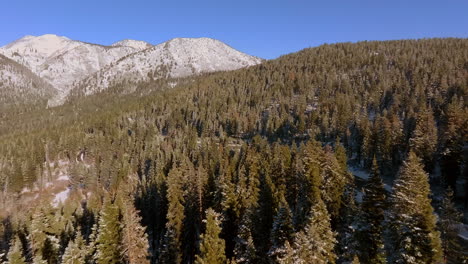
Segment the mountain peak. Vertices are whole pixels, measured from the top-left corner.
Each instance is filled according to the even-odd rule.
[[[151,79],[187,77],[188,76],[211,72],[233,70],[258,64],[263,61],[259,58],[251,56],[236,50],[221,41],[209,38],[175,38],[139,52],[134,53],[118,61],[114,64],[104,68],[95,74],[83,80],[77,89],[82,90],[77,93],[82,93],[88,95],[104,90],[115,84],[126,82],[129,92],[134,88],[133,83],[140,81],[147,81]]]
[[[192,38],[185,38],[182,37],[178,38],[174,38],[164,43],[220,43],[226,45],[226,44],[221,41],[214,39],[206,37]]]
[[[120,46],[129,47],[134,48],[138,50],[143,50],[151,47],[154,46],[149,43],[144,41],[142,41],[129,39],[125,39],[120,41],[119,41],[112,44],[111,46],[115,46],[113,47]]]
[[[133,83],[163,78],[176,78],[210,72],[232,70],[254,65],[263,62],[259,58],[251,56],[236,50],[221,41],[205,37],[197,38],[175,38],[155,46],[143,41],[126,39],[113,43],[110,47],[74,40],[53,34],[47,34],[39,36],[26,36],[9,44],[0,50],[0,53],[29,69],[41,79],[53,86],[57,92],[57,97],[52,99],[51,103],[60,103],[70,90],[77,88],[84,89],[85,93],[89,94],[106,89],[115,84],[123,82]],[[129,86],[129,91],[133,88],[133,84]]]

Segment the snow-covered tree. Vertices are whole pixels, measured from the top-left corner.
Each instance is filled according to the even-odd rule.
[[[28,237],[31,245],[32,253],[35,262],[39,262],[43,260],[48,261],[55,263],[58,261],[59,256],[58,256],[60,245],[60,241],[54,234],[57,230],[55,226],[54,215],[50,214],[52,211],[50,204],[43,204],[33,213],[30,228],[30,233]]]
[[[247,264],[256,263],[257,259],[256,251],[251,231],[251,227],[250,214],[244,214],[240,224],[237,236],[235,240],[234,255],[234,259],[235,263],[240,263]]]
[[[282,250],[282,254],[277,256],[277,258],[273,261],[271,261],[271,263],[288,264],[296,264],[297,262],[296,250],[295,250],[289,242],[290,241],[286,241],[283,246]]]
[[[393,205],[390,217],[390,221],[393,232],[394,248],[393,261],[397,263],[436,263],[441,261],[442,253],[440,234],[436,229],[436,220],[429,196],[430,192],[428,177],[423,168],[418,157],[412,152],[410,152],[407,159],[400,170],[398,178],[395,182],[392,197],[392,201]]]
[[[33,214],[31,223],[30,228],[31,230],[28,238],[30,242],[33,256],[40,255],[45,242],[47,238],[46,230],[48,229],[49,221],[42,208],[38,208]]]
[[[334,248],[337,241],[335,240],[336,235],[331,228],[330,220],[330,216],[323,201],[318,200],[316,204],[312,207],[310,219],[304,230],[300,231],[297,235],[294,241],[293,247],[295,250],[295,263],[301,264],[312,263],[335,263],[336,259],[336,255],[334,252]]]
[[[62,264],[79,264],[86,263],[87,251],[85,240],[83,238],[80,230],[77,231],[77,232],[74,240],[70,240],[68,244],[62,257]]]
[[[291,211],[289,208],[289,206],[283,197],[282,197],[278,211],[274,219],[273,226],[271,232],[271,238],[270,238],[272,245],[270,250],[268,253],[269,257],[274,261],[279,258],[280,258],[286,253],[284,246],[287,241],[291,242],[294,234],[294,227],[292,221]]]

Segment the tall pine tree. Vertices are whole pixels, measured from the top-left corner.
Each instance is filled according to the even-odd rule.
[[[433,112],[431,108],[427,109],[423,108],[420,112],[416,120],[416,126],[412,134],[410,141],[410,146],[417,156],[423,160],[425,169],[428,171],[431,171],[433,166],[434,157],[436,150],[438,137],[437,136],[437,129],[435,121],[433,116]]]
[[[149,247],[147,234],[145,233],[146,229],[141,224],[141,218],[138,211],[135,208],[132,200],[124,202],[123,217],[122,240],[122,247],[123,253],[125,257],[126,263],[133,264],[149,264],[149,258],[148,247]]]
[[[160,257],[160,263],[172,263],[177,264],[181,262],[182,255],[181,250],[181,237],[184,218],[184,199],[182,185],[182,171],[176,168],[171,170],[168,176],[167,183],[168,187],[167,192],[168,207],[167,216],[166,231],[163,240],[162,251]]]
[[[99,221],[99,231],[96,242],[97,244],[96,249],[95,259],[97,264],[113,264],[120,263],[122,258],[121,253],[120,243],[121,239],[121,234],[120,211],[118,206],[114,203],[107,197],[104,202]]]
[[[272,244],[271,248],[268,253],[270,259],[274,262],[278,259],[283,257],[283,255],[287,253],[285,249],[286,242],[291,243],[293,238],[294,232],[294,227],[292,221],[291,211],[284,197],[282,197],[280,201],[280,205],[276,215],[274,219],[273,226],[271,232],[271,237],[270,239]]]
[[[76,236],[74,240],[70,240],[68,245],[62,257],[62,264],[77,264],[86,263],[87,251],[85,241],[83,238],[80,230],[78,230],[76,234]]]
[[[205,219],[206,226],[205,233],[201,235],[200,254],[196,256],[195,264],[222,264],[226,263],[225,248],[225,241],[220,237],[221,231],[219,216],[220,215],[210,208],[206,212],[206,221]]]
[[[336,259],[336,254],[334,253],[334,249],[336,242],[336,236],[331,227],[330,220],[330,216],[324,203],[320,198],[311,210],[311,216],[309,222],[304,229],[298,233],[294,242],[293,247],[295,250],[294,263],[306,264],[307,263],[335,263]]]
[[[393,256],[395,263],[436,263],[441,261],[442,253],[440,234],[436,229],[436,218],[431,205],[430,192],[428,177],[415,153],[410,152],[399,173],[397,180],[395,182],[392,197],[392,201],[393,205],[390,219],[394,237],[394,252]]]
[[[382,236],[383,228],[383,223],[385,218],[386,198],[384,186],[380,174],[375,156],[372,163],[372,169],[371,174],[365,186],[364,191],[359,220],[359,225],[357,233],[357,239],[359,243],[359,259],[365,263],[386,263],[383,238]]]
[[[8,262],[6,263],[11,264],[26,264],[26,260],[23,254],[23,248],[20,240],[18,236],[17,236],[13,238],[11,242],[10,249],[7,255]]]
[[[468,256],[463,256],[462,248],[459,242],[458,231],[458,225],[461,221],[462,217],[461,213],[455,208],[453,201],[453,192],[449,187],[442,202],[439,221],[438,223],[441,234],[442,246],[444,257],[444,261],[450,260],[455,263],[463,263],[463,260],[468,260],[463,258],[463,257],[467,258]]]
[[[257,262],[256,248],[255,247],[251,231],[251,213],[245,213],[240,223],[240,224],[237,236],[235,240],[234,255],[234,259],[235,263],[244,264],[252,264]]]

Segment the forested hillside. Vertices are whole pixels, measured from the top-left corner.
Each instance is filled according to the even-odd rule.
[[[0,214],[0,261],[12,263],[346,263],[441,263],[447,259],[451,263],[467,262],[466,242],[458,234],[468,207],[468,143],[468,39],[426,39],[395,41],[332,44],[308,49],[248,68],[179,79],[140,82],[134,94],[122,95],[125,83],[89,97],[70,97],[69,102],[57,108],[22,111],[21,107],[12,107],[0,115],[0,183],[2,187]]]
[[[5,116],[5,112],[9,112],[14,108],[23,111],[34,108],[41,107],[45,107],[47,99],[55,94],[56,92],[51,85],[36,75],[27,68],[12,60],[0,54],[0,115]]]

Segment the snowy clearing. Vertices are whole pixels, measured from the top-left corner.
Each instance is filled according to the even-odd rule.
[[[59,177],[58,176],[57,181],[69,181],[70,179],[68,175],[63,175]]]
[[[68,187],[67,189],[63,191],[56,194],[52,202],[52,206],[57,207],[58,207],[59,204],[63,204],[68,198],[70,190]]]

